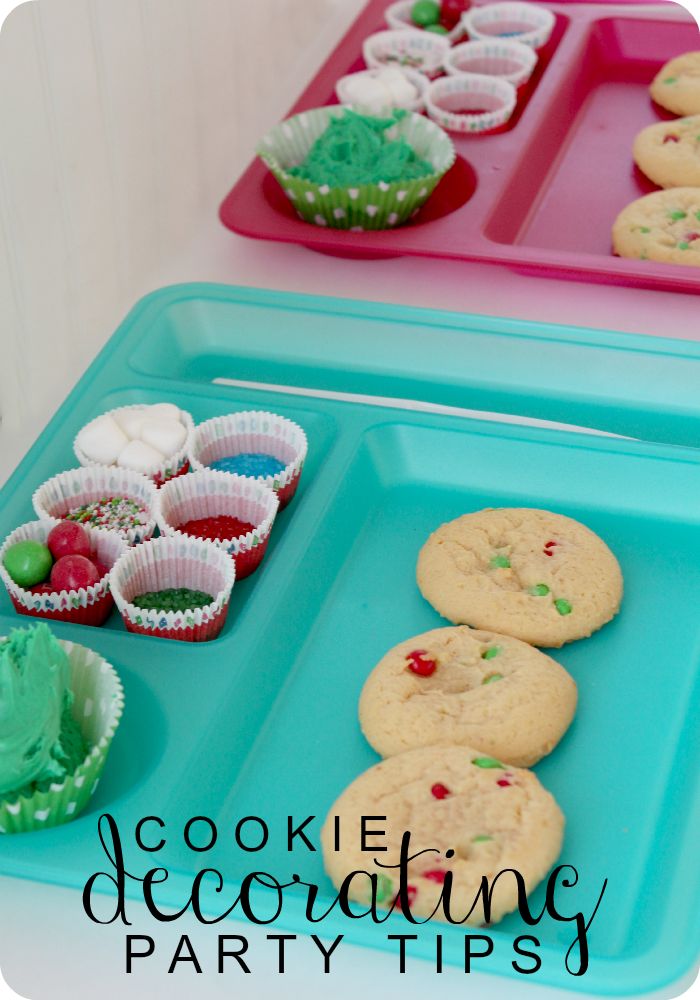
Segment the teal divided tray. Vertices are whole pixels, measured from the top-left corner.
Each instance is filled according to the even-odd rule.
[[[389,645],[443,623],[415,588],[416,553],[429,532],[444,520],[490,505],[541,506],[578,517],[609,542],[624,568],[627,594],[619,617],[590,639],[571,644],[555,654],[580,685],[580,711],[561,745],[535,769],[568,818],[562,861],[577,866],[581,881],[560,904],[589,913],[605,877],[610,883],[590,932],[590,969],[579,980],[566,973],[562,959],[573,937],[572,927],[545,921],[532,931],[513,915],[491,930],[495,952],[476,967],[513,977],[511,938],[532,932],[541,940],[542,969],[528,980],[602,994],[638,993],[670,983],[696,962],[700,943],[700,744],[697,726],[700,665],[700,434],[700,344],[227,287],[196,285],[164,289],[138,304],[62,406],[0,494],[1,535],[32,516],[31,494],[48,476],[74,465],[71,441],[83,423],[107,409],[127,403],[173,400],[199,420],[244,408],[267,408],[298,421],[309,436],[309,458],[296,499],[278,518],[265,562],[257,573],[236,585],[226,628],[218,640],[200,647],[126,634],[116,614],[103,629],[56,624],[56,634],[95,648],[115,664],[125,684],[127,706],[103,779],[87,813],[63,828],[0,840],[0,873],[75,887],[106,864],[96,836],[96,817],[109,810],[119,822],[131,871],[163,863],[173,872],[158,894],[162,905],[183,906],[198,868],[218,867],[228,880],[225,905],[211,897],[213,913],[232,903],[235,883],[251,870],[269,871],[285,882],[296,872],[331,896],[319,853],[286,852],[286,816],[317,818],[306,830],[317,841],[321,820],[342,788],[377,759],[358,730],[357,699],[367,673]],[[446,961],[463,962],[463,929],[434,923],[415,930],[398,914],[382,927],[333,915],[318,927],[305,924],[302,896],[292,895],[275,927],[386,948],[388,933],[417,933],[407,952],[434,961],[436,933],[443,934]],[[196,814],[212,817],[220,828],[219,842],[210,854],[195,855],[182,844],[182,822]],[[262,815],[271,827],[269,845],[256,856],[234,848],[233,832],[239,818]],[[156,814],[166,819],[164,852],[144,857],[129,838],[139,817]],[[405,409],[402,398],[484,411],[472,416]],[[0,634],[25,623],[1,594]],[[373,402],[326,398],[325,390],[385,397]],[[583,434],[544,421],[581,425],[624,437]],[[277,384],[278,389],[232,384],[231,380]]]

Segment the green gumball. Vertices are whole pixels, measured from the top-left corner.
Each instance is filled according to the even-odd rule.
[[[433,33],[441,35],[445,35],[449,34],[448,29],[443,25],[439,23],[435,24],[431,24],[426,26],[425,30]]]
[[[53,564],[53,559],[47,546],[37,541],[27,540],[9,546],[4,556],[3,565],[14,583],[23,588],[30,588],[42,582],[48,577]]]
[[[440,20],[440,7],[436,0],[416,0],[411,10],[411,20],[416,26],[426,28],[431,25],[437,24]]]

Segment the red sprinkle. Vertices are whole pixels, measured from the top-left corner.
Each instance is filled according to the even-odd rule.
[[[445,785],[441,783],[435,783],[431,789],[431,793],[436,799],[441,800],[447,797],[451,794],[449,789]]]
[[[501,787],[508,787],[512,784],[511,783],[510,781],[504,778],[502,778],[497,781],[497,785]]]
[[[686,235],[685,239],[688,243],[694,240],[700,239],[700,233],[694,232],[693,232]]]
[[[417,895],[418,891],[416,887],[411,885],[407,885],[406,890],[406,894],[409,908],[411,907]],[[395,902],[396,911],[404,911],[401,902],[400,895],[397,895]]]
[[[441,884],[445,882],[446,871],[435,869],[423,873],[423,877],[427,879],[435,882]]]
[[[226,540],[236,538],[254,530],[255,525],[229,515],[219,515],[219,516],[190,520],[178,526],[178,530],[188,535],[213,540]]]
[[[678,136],[674,134],[668,134],[664,137],[663,142],[665,144],[671,142],[677,143],[680,141]]]
[[[424,659],[427,650],[415,650],[407,654],[408,668],[418,676],[427,677],[433,674],[438,666],[436,660]]]

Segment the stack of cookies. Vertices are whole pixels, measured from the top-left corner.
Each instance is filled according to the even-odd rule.
[[[403,831],[411,831],[411,854],[423,853],[409,864],[410,906],[413,916],[442,918],[439,901],[449,872],[453,912],[463,904],[465,914],[478,894],[480,879],[510,868],[521,873],[529,892],[547,873],[561,849],[565,820],[557,804],[528,768],[553,750],[575,717],[577,685],[562,666],[535,646],[557,647],[589,635],[611,620],[619,609],[624,586],[618,561],[604,542],[580,522],[545,510],[502,508],[469,513],[436,529],[418,555],[417,582],[423,596],[454,626],[434,629],[398,644],[381,659],[365,683],[359,705],[360,725],[369,743],[385,759],[355,780],[331,809],[322,837],[327,871],[337,887],[350,872],[371,869],[374,858],[384,866],[397,863]],[[396,907],[398,880],[382,874],[372,882],[354,878],[351,898]],[[503,878],[497,882],[490,922],[495,922],[518,905],[515,882]],[[383,816],[383,836],[365,838],[371,853],[360,849],[360,817],[375,814]],[[334,850],[335,816],[344,830],[343,850]],[[484,910],[477,906],[465,923],[477,925],[485,922]]]
[[[622,256],[695,266],[700,266],[700,52],[690,52],[669,61],[655,77],[650,88],[651,97],[658,106],[681,117],[652,124],[638,133],[633,146],[633,158],[640,170],[661,189],[634,201],[621,212],[613,226],[613,244],[615,252]]]

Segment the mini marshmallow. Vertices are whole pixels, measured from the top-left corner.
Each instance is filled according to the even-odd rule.
[[[113,418],[105,414],[93,421],[81,430],[77,437],[77,444],[90,461],[105,465],[113,464],[128,443],[128,438]]]
[[[186,428],[178,421],[167,419],[149,419],[143,421],[141,428],[141,440],[159,451],[167,458],[171,456],[182,447],[186,439]]]
[[[147,412],[147,407],[137,407],[139,408],[129,409],[114,414],[114,419],[119,425],[128,438],[132,440],[140,437],[141,431],[141,427]]]
[[[398,67],[386,67],[379,72],[378,78],[384,86],[388,89],[392,104],[397,107],[405,108],[415,101],[418,96],[417,88],[411,83],[403,72]]]
[[[167,419],[181,422],[181,412],[178,407],[170,403],[165,402],[151,405],[146,408],[149,420],[152,418]]]
[[[388,107],[390,102],[390,95],[388,89],[375,77],[368,74],[358,74],[358,76],[349,80],[347,86],[348,97],[350,102],[361,106],[372,113],[377,114]]]
[[[123,468],[127,468],[140,473],[149,474],[156,472],[163,463],[165,458],[163,454],[141,440],[136,440],[127,443],[126,447],[119,453],[117,464]]]

